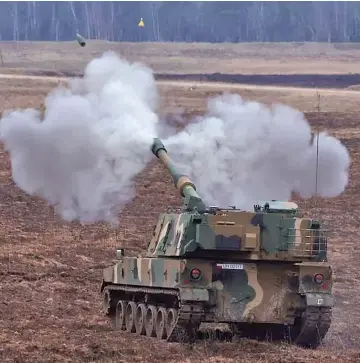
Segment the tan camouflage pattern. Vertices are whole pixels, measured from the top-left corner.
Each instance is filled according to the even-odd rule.
[[[216,214],[180,213],[169,212],[161,214],[155,227],[145,258],[125,257],[115,265],[104,270],[104,282],[120,285],[149,287],[171,289],[178,292],[181,300],[191,300],[204,303],[206,307],[206,322],[248,322],[293,324],[298,309],[303,308],[305,304],[317,304],[321,306],[332,306],[333,302],[331,292],[332,285],[331,266],[326,262],[312,262],[316,236],[320,230],[311,230],[312,220],[308,218],[299,218],[292,214],[282,213],[247,212],[229,209],[231,210],[218,210]],[[190,271],[194,268],[201,270],[201,279],[197,281],[190,278]],[[325,283],[318,285],[313,281],[316,273],[323,273]],[[216,264],[231,264],[226,268],[221,268]],[[209,260],[204,258],[208,252],[212,253]],[[280,260],[294,261],[283,265]],[[285,204],[285,207],[294,208],[294,204]],[[230,258],[234,261],[232,266]],[[279,262],[275,264],[270,260]]]
[[[305,303],[303,295],[309,299],[318,302],[319,296],[323,301],[321,307],[331,303],[331,269],[329,263],[314,263],[280,264],[266,263],[258,264],[250,261],[245,263],[233,262],[235,266],[242,265],[242,269],[228,268],[220,268],[216,264],[232,264],[227,261],[206,261],[197,259],[142,258],[124,257],[120,262],[104,270],[103,276],[104,282],[110,282],[117,285],[136,286],[177,289],[180,294],[180,299],[187,300],[201,301],[208,306],[207,322],[235,322],[293,323],[295,316],[294,311]],[[320,286],[314,283],[313,278],[316,273],[322,273],[325,279],[324,284]],[[190,271],[194,268],[201,270],[201,279],[197,281],[190,278]]]
[[[317,255],[319,247],[323,253],[323,246],[315,242],[319,230],[311,230],[312,218],[301,218],[291,215],[275,213],[262,213],[227,210],[222,210],[215,215],[209,214],[195,216],[189,213],[165,213],[160,216],[147,252],[147,257],[164,256],[184,256],[196,250],[222,250],[229,251],[251,260],[292,260],[297,261],[310,260]],[[193,222],[194,217],[201,219],[201,223]]]
[[[308,306],[333,306],[331,266],[326,262],[326,243],[325,234],[317,222],[309,218],[301,218],[297,215],[298,207],[296,203],[284,201],[272,201],[254,206],[254,212],[231,209],[207,208],[197,193],[194,185],[187,176],[179,173],[176,166],[167,155],[166,149],[159,139],[155,139],[151,150],[167,168],[173,179],[175,185],[184,199],[181,213],[175,213],[170,209],[165,213],[161,214],[154,229],[145,257],[122,257],[116,264],[105,269],[103,273],[103,285],[115,285],[118,289],[144,288],[142,293],[147,296],[156,290],[156,294],[165,294],[178,295],[180,302],[187,301],[204,313],[204,322],[240,322],[293,324],[296,316]],[[192,269],[198,269],[201,273],[198,279],[191,277]],[[317,274],[323,274],[323,280],[318,285],[313,277]]]

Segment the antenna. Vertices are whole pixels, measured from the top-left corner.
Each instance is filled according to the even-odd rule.
[[[315,205],[315,212],[317,215],[317,207],[318,187],[318,172],[319,152],[319,121],[321,116],[320,111],[320,93],[317,92],[317,116],[318,114],[317,121],[317,132],[316,151],[316,161],[315,180]]]
[[[314,206],[316,219],[320,222],[323,227],[321,228],[324,233],[325,233],[325,237],[328,234],[329,230],[327,222],[323,220],[319,214],[318,203],[317,204],[318,194],[318,177],[319,155],[319,143],[320,125],[319,121],[322,120],[321,111],[321,101],[320,94],[321,93],[317,92],[317,131],[316,152],[316,165],[315,186],[315,195]],[[325,227],[325,229],[322,228]]]

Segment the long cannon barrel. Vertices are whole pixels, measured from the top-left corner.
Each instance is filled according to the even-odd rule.
[[[180,173],[177,170],[176,164],[171,160],[167,153],[167,151],[161,140],[155,137],[154,139],[151,150],[156,157],[163,163],[168,170],[172,177],[175,186],[179,191],[181,196],[190,200],[193,199],[198,209],[205,209],[205,205],[200,197],[197,192],[194,183],[190,180],[188,176]]]

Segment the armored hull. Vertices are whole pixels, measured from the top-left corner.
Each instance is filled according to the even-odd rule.
[[[218,259],[193,257],[189,258],[145,257],[140,258],[124,257],[118,263],[105,269],[102,289],[104,296],[104,312],[113,322],[116,328],[173,341],[194,339],[201,323],[228,323],[233,333],[246,337],[288,340],[306,347],[316,347],[325,335],[330,326],[331,320],[332,295],[331,266],[326,262],[289,262],[271,261],[228,259]]]
[[[331,324],[331,309],[333,305],[331,267],[327,261],[327,237],[319,222],[309,218],[299,218],[296,203],[272,201],[258,203],[252,212],[238,210],[234,208],[226,209],[206,207],[191,181],[186,176],[176,172],[176,167],[167,156],[165,148],[159,141],[154,141],[153,151],[168,168],[184,200],[182,209],[178,211],[169,210],[158,217],[145,257],[126,257],[123,250],[118,250],[118,261],[104,270],[101,290],[103,295],[104,313],[109,317],[115,329],[171,341],[191,341],[195,339],[201,323],[227,323],[233,335],[262,339],[286,340],[302,346],[315,348],[320,344]]]

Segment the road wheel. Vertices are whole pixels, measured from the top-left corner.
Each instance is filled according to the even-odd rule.
[[[125,319],[126,331],[130,333],[134,333],[136,331],[135,322],[135,317],[137,308],[137,304],[136,303],[131,301],[132,302],[128,302],[126,309]]]
[[[146,313],[147,309],[145,305],[145,304],[142,303],[137,306],[137,308],[135,317],[135,321],[136,333],[140,335],[144,335],[146,334],[145,325]]]
[[[156,337],[160,339],[165,339],[166,337],[167,314],[166,308],[160,307],[158,311],[156,316],[155,329],[156,333]]]
[[[149,305],[146,312],[145,319],[145,326],[146,336],[150,337],[154,337],[156,336],[155,329],[155,321],[157,314],[157,309],[155,306],[151,305]]]

